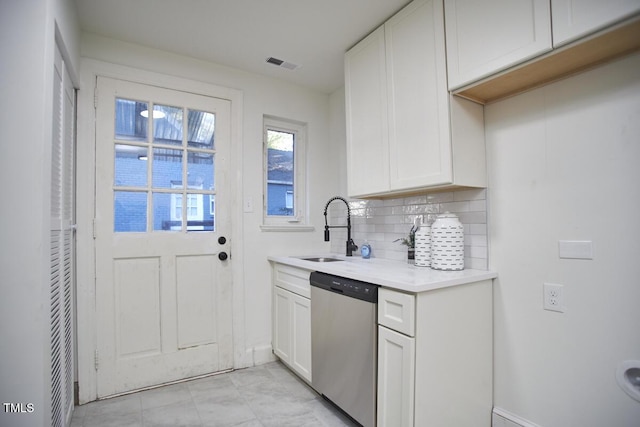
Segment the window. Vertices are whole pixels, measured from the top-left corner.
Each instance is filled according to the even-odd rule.
[[[264,223],[263,230],[281,230],[285,228],[292,228],[299,229],[307,224],[306,209],[306,125],[296,122],[265,116],[264,121]]]
[[[114,232],[181,231],[215,231],[215,226],[215,132],[215,113],[116,97],[115,110],[114,218]],[[210,209],[206,209],[205,200],[209,201]]]

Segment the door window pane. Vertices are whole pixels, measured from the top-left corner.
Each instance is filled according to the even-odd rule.
[[[152,186],[155,188],[177,188],[175,184],[179,183],[181,187],[182,177],[182,162],[183,150],[177,150],[158,148],[153,148],[153,154],[152,177]]]
[[[114,191],[114,232],[145,232],[147,225],[147,192]]]
[[[188,146],[191,147],[213,149],[214,145],[215,114],[194,110],[188,110]]]
[[[210,225],[206,226],[205,225],[205,230],[211,231],[215,231],[215,195],[208,195],[209,216],[208,218],[210,222]]]
[[[214,231],[213,216],[210,211],[210,203],[205,203],[205,200],[209,200],[210,195],[194,193],[187,193],[187,204],[186,208],[187,218],[187,231]]]
[[[161,105],[155,105],[154,108],[153,118],[154,134],[154,142],[159,144],[182,145],[183,133],[183,108]]]
[[[115,147],[114,186],[141,187],[146,187],[147,183],[147,147],[142,147],[129,145],[117,144]]]
[[[148,103],[128,99],[116,98],[115,109],[115,137],[119,140],[147,141],[148,111]]]
[[[175,211],[172,211],[172,199],[177,195],[165,193],[153,193],[153,227],[154,231],[160,231],[181,230],[182,226],[181,215],[176,218]],[[181,204],[177,209],[181,213]]]
[[[188,158],[187,170],[188,174],[188,185],[192,188],[196,188],[214,190],[214,155],[210,153],[196,152],[188,151]]]

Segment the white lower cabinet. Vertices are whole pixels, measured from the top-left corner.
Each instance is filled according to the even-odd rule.
[[[310,383],[311,379],[311,320],[309,290],[309,271],[296,269],[276,264],[274,268],[272,348],[275,355],[299,376]],[[287,289],[293,289],[305,294],[304,296]]]
[[[310,299],[293,294],[291,302],[292,312],[291,334],[292,338],[292,350],[290,363],[295,371],[308,381],[311,382],[311,326]]]
[[[287,363],[291,360],[291,344],[292,336],[291,332],[292,306],[292,293],[278,287],[274,287],[273,302],[273,330],[272,345],[274,353],[283,361]]]
[[[274,290],[274,307],[273,311],[274,319],[273,342],[273,351],[280,359],[304,379],[311,382],[311,335],[310,312],[310,299],[301,296],[276,286]]]
[[[385,426],[410,427],[414,426],[414,389],[415,367],[415,338],[407,336],[391,330],[383,326],[378,326],[378,394],[377,427]]]
[[[378,404],[377,427],[426,426],[486,427],[491,426],[493,345],[492,326],[492,280],[487,280],[463,285],[454,286],[413,294],[381,288],[378,297]],[[415,330],[411,324],[415,320]]]

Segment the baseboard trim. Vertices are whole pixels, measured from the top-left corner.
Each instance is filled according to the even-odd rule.
[[[537,424],[533,423],[503,409],[498,407],[494,407],[493,410],[492,423],[492,427],[542,427]]]
[[[246,350],[246,359],[251,365],[249,366],[256,366],[271,362],[277,360],[273,353],[271,345],[265,345],[263,346],[257,346]]]

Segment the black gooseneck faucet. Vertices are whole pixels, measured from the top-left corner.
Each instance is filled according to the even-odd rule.
[[[358,251],[358,246],[354,242],[351,237],[351,228],[350,207],[348,203],[344,198],[340,197],[332,197],[326,204],[324,209],[325,225],[324,237],[324,241],[330,241],[330,235],[329,228],[347,228],[346,255],[347,256],[352,256],[353,251]],[[329,226],[327,218],[327,212],[329,204],[336,200],[341,200],[346,204],[347,208],[347,226]]]

